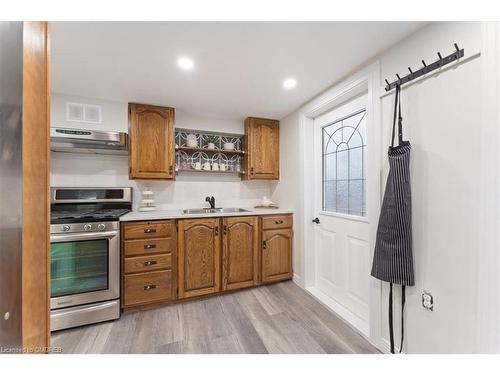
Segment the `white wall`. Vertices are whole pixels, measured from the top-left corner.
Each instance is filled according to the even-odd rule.
[[[477,351],[477,318],[478,278],[477,265],[479,230],[478,216],[480,171],[482,156],[480,147],[481,133],[481,58],[466,59],[480,52],[481,44],[481,25],[477,23],[432,23],[380,55],[380,92],[383,93],[384,79],[394,80],[395,73],[406,74],[408,65],[417,70],[422,58],[429,62],[436,61],[436,51],[446,54],[452,52],[455,41],[465,49],[465,61],[455,67],[406,87],[402,93],[405,136],[412,142],[412,178],[414,251],[417,285],[407,291],[406,334],[405,353],[468,353]],[[281,121],[282,151],[288,160],[282,160],[282,178],[275,188],[272,197],[296,209],[296,219],[304,223],[296,226],[296,239],[303,239],[307,234],[307,223],[315,213],[307,213],[301,197],[307,194],[308,181],[304,181],[304,169],[308,168],[310,148],[309,131],[302,128],[301,115],[313,103],[328,97],[328,90]],[[382,127],[382,184],[384,187],[388,169],[386,152],[390,139],[393,93],[379,99]],[[304,286],[311,277],[305,268],[304,257],[314,251],[307,241],[296,241],[294,264],[297,281]],[[373,341],[385,349],[388,341],[387,316],[387,285],[383,285],[381,314],[382,337],[370,337]],[[421,294],[423,290],[431,292],[436,300],[433,313],[421,308]],[[399,338],[399,309],[396,303],[395,329],[397,342]]]
[[[148,187],[154,191],[156,200],[161,209],[199,207],[206,207],[205,196],[212,195],[216,197],[218,206],[234,206],[251,207],[258,203],[263,195],[270,196],[272,183],[264,181],[242,181],[237,175],[179,174],[175,181],[145,181],[128,179],[128,157],[122,156],[74,154],[51,152],[51,186],[132,186],[134,191],[134,208],[136,208],[140,198],[140,191]],[[127,103],[71,96],[53,92],[51,102],[51,125],[78,128],[87,128],[99,130],[127,131],[128,126]],[[205,118],[176,110],[176,127],[216,131],[243,134],[244,130],[243,121],[234,120]],[[102,124],[91,124],[66,121],[66,105],[68,101],[81,103],[102,105]]]

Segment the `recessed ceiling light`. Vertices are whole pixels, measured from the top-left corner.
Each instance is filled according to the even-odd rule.
[[[286,89],[291,89],[295,87],[297,83],[297,81],[296,80],[292,78],[287,78],[289,79],[285,79],[283,83],[283,87]]]
[[[193,69],[194,65],[194,64],[193,60],[187,57],[180,57],[179,59],[178,57],[177,63],[180,68],[184,70],[189,70]]]

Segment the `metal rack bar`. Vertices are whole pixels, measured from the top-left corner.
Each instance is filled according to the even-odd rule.
[[[397,86],[401,86],[411,81],[431,72],[459,59],[464,56],[464,49],[459,49],[458,45],[455,42],[455,52],[447,56],[442,57],[440,52],[437,52],[439,59],[431,64],[427,65],[423,59],[422,61],[423,67],[417,71],[413,71],[409,66],[408,69],[411,73],[401,78],[398,73],[396,75],[398,79],[390,83],[386,78],[385,80],[386,84],[385,91],[389,91],[393,89]]]

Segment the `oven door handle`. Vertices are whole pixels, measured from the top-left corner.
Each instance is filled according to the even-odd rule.
[[[50,236],[50,241],[53,243],[61,242],[76,241],[88,240],[95,239],[101,239],[112,238],[118,235],[120,231],[106,231],[104,232],[81,233],[77,234],[74,233],[70,234],[54,234]]]

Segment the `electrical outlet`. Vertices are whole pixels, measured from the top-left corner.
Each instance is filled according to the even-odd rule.
[[[422,306],[426,309],[432,311],[433,311],[433,295],[428,292],[424,291],[422,294]]]

